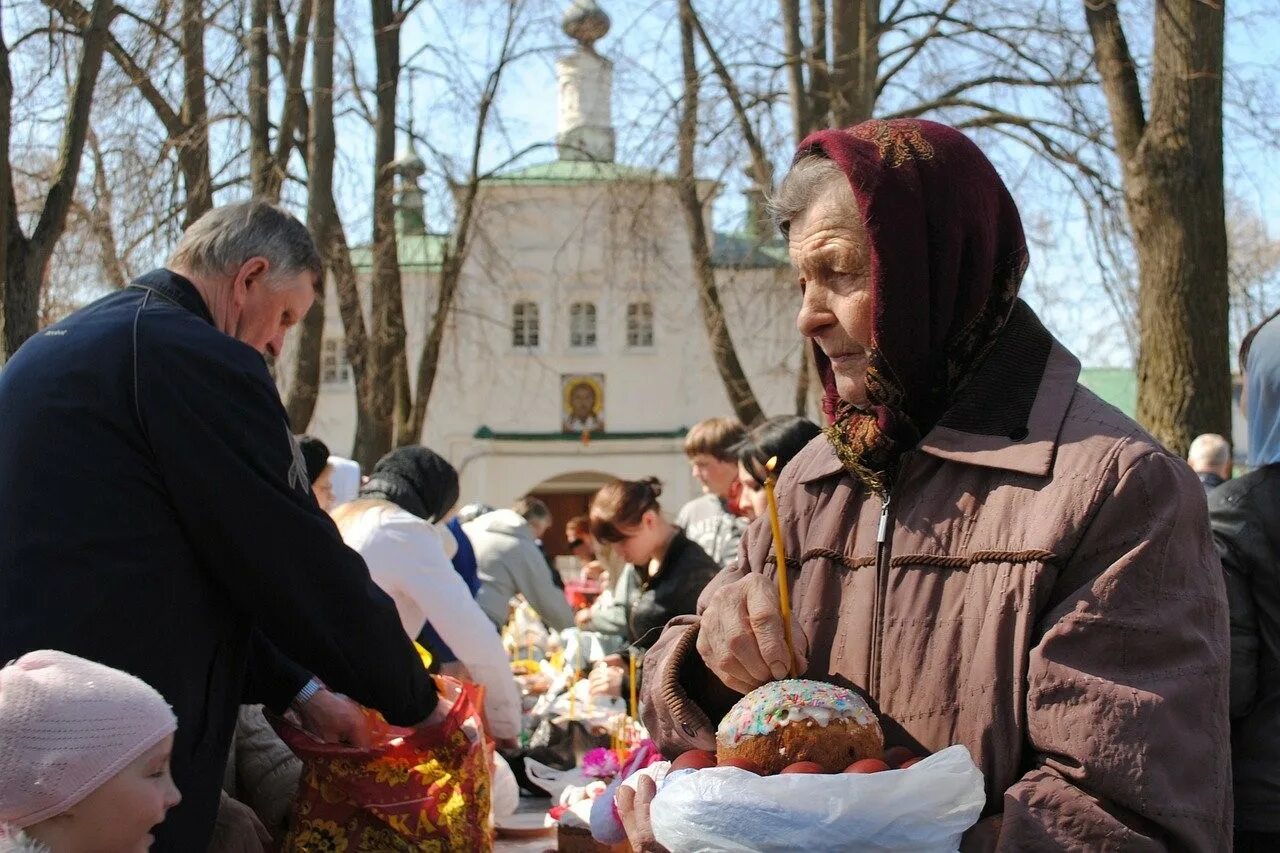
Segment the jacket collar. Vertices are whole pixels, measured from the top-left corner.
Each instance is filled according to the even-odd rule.
[[[951,408],[916,448],[940,459],[1043,477],[1051,472],[1061,426],[1076,389],[1080,368],[1080,361],[1051,336],[1029,308],[1019,301],[1005,331]],[[804,484],[844,471],[842,464],[828,443],[825,452],[816,457],[798,477]]]
[[[147,273],[134,280],[128,287],[151,291],[160,297],[183,308],[200,317],[210,324],[214,325],[212,315],[203,298],[190,280],[179,274],[168,269],[162,268]]]

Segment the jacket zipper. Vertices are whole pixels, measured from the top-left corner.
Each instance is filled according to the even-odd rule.
[[[881,663],[883,646],[883,622],[887,592],[889,553],[891,549],[891,495],[887,492],[881,497],[882,503],[877,538],[875,565],[876,574],[873,601],[872,643],[871,648],[870,675],[868,688],[878,702],[880,691]]]

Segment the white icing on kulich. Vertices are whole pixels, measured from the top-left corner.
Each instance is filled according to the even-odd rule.
[[[767,735],[783,726],[802,721],[824,727],[835,721],[853,721],[861,725],[878,724],[875,714],[863,698],[852,691],[829,684],[812,680],[788,679],[763,685],[740,699],[721,722],[717,732],[717,740],[734,746],[747,738]]]

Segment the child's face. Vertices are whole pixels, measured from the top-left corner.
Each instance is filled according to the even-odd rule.
[[[704,491],[722,498],[727,496],[732,485],[738,475],[738,466],[736,460],[722,460],[710,454],[699,453],[689,457],[692,473],[702,486]]]
[[[67,847],[78,851],[146,853],[154,840],[149,831],[163,822],[167,811],[178,803],[181,798],[170,774],[170,755],[174,740],[171,734],[130,764],[66,813]]]

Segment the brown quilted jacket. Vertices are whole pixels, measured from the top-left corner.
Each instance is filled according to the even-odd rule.
[[[846,473],[822,436],[786,466],[778,485],[794,612],[809,646],[808,677],[861,688],[878,708],[889,742],[930,751],[965,744],[984,774],[988,800],[983,819],[967,835],[965,849],[1229,850],[1231,820],[1228,706],[1228,621],[1222,574],[1209,534],[1203,488],[1190,470],[1126,417],[1077,384],[1080,364],[1021,306],[993,351],[961,394],[961,400],[906,458],[887,508]],[[736,697],[708,672],[695,648],[699,616],[673,619],[645,659],[645,722],[667,755],[688,749],[699,729],[712,728]],[[753,571],[776,576],[767,520],[747,530],[739,564],[720,573],[701,595],[699,613],[723,586]]]

